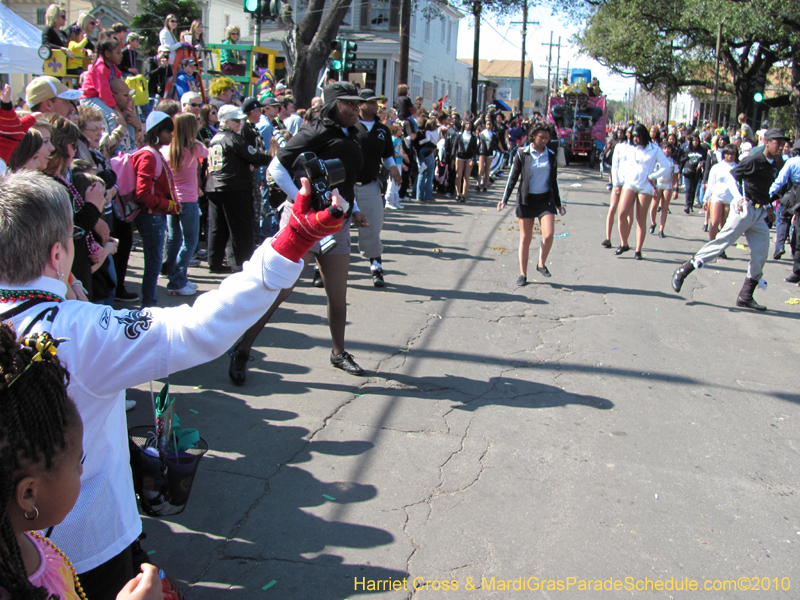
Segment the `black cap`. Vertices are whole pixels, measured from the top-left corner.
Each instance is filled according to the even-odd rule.
[[[372,89],[364,88],[358,92],[360,99],[365,102],[373,101],[377,101],[379,98]]]
[[[191,58],[183,58],[185,59],[181,60],[180,65],[183,67],[190,65],[196,65],[196,62]]]
[[[242,111],[246,114],[256,109],[264,108],[264,105],[260,103],[258,99],[254,97],[247,97],[244,101],[242,105]]]
[[[764,133],[764,137],[765,141],[773,140],[778,139],[788,140],[789,138],[782,129],[776,128],[770,128]]]
[[[336,100],[356,100],[363,101],[363,98],[359,97],[358,90],[355,85],[349,82],[341,82],[335,82],[325,87],[322,96],[325,104],[328,104]]]
[[[282,105],[282,102],[278,99],[274,97],[270,96],[265,98],[264,98],[262,103],[264,107],[275,106]]]

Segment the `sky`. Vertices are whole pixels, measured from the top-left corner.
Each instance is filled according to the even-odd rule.
[[[547,5],[529,6],[526,48],[527,57],[533,64],[535,78],[542,79],[547,78],[548,46],[551,30],[553,34],[553,43],[557,44],[561,35],[561,47],[560,68],[565,69],[569,61],[570,68],[590,68],[593,76],[598,77],[602,90],[611,99],[622,100],[626,91],[633,90],[634,79],[612,75],[600,64],[590,58],[578,56],[577,48],[569,43],[570,38],[580,29],[569,24],[558,15],[553,15],[551,10]],[[521,13],[501,21],[496,21],[490,17],[481,20],[480,59],[513,60],[519,61],[521,57],[521,24],[522,18]],[[473,59],[474,31],[471,15],[466,15],[459,24],[457,59]],[[552,69],[556,67],[557,47],[553,46]],[[532,25],[537,20],[539,25]],[[512,21],[520,23],[512,25]]]

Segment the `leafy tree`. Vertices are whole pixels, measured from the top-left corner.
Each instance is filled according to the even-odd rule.
[[[131,29],[135,30],[143,37],[142,48],[145,53],[155,54],[159,44],[158,39],[159,32],[163,27],[165,17],[169,14],[176,15],[178,22],[177,32],[188,30],[192,21],[201,18],[201,11],[194,0],[145,0],[139,6],[140,11],[133,19],[131,23]]]
[[[750,113],[753,107],[752,86],[759,73],[767,73],[771,67],[792,58],[792,44],[799,43],[793,29],[800,0],[603,0],[592,5],[579,0],[566,0],[566,10],[574,17],[589,14],[588,22],[576,41],[586,53],[618,74],[635,76],[644,88],[651,91],[671,94],[686,86],[700,86],[713,90],[714,74],[714,59],[718,25],[722,22],[721,64],[729,75],[720,77],[719,90],[735,95],[737,102],[737,112]]]

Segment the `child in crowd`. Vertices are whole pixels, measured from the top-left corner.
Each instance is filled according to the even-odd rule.
[[[81,75],[84,71],[83,65],[84,65],[83,59],[87,57],[85,49],[88,40],[79,26],[75,25],[69,27],[69,42],[68,47],[75,57],[67,59],[67,73],[71,75]]]
[[[78,600],[83,594],[78,578],[68,558],[47,538],[36,532],[57,526],[75,505],[80,488],[83,469],[83,424],[76,407],[67,394],[68,373],[56,356],[57,341],[44,334],[34,334],[18,342],[11,324],[2,323],[0,329],[0,474],[0,600],[42,600],[55,597],[64,600]],[[156,567],[145,563],[140,573],[117,594],[117,600],[160,600],[164,596]]]
[[[122,62],[122,50],[119,41],[113,36],[97,44],[97,57],[84,76],[82,87],[83,94],[81,98],[98,98],[109,108],[115,108],[117,103],[112,93],[110,80],[123,77],[117,66]]]
[[[396,164],[399,170],[407,169],[403,163],[408,161],[408,157],[403,151],[402,135],[403,131],[401,126],[396,124],[391,126],[391,132],[393,140]],[[400,198],[399,193],[400,185],[396,184],[390,176],[388,182],[388,186],[385,196],[386,208],[393,209],[402,209],[403,207],[400,203]]]

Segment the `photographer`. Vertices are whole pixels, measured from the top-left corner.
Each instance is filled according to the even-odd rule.
[[[150,98],[150,102],[142,107],[145,118],[157,103],[157,99],[163,98],[165,94],[166,83],[173,74],[173,70],[169,63],[170,50],[169,46],[163,45],[158,47],[158,52],[156,56],[148,58],[145,67],[145,75],[148,79],[148,93]]]
[[[355,375],[362,375],[363,371],[344,347],[347,306],[346,296],[350,256],[350,221],[359,227],[367,227],[369,223],[356,206],[354,187],[363,165],[363,159],[355,125],[358,121],[361,99],[355,86],[348,82],[336,82],[326,87],[323,92],[324,105],[317,120],[303,127],[278,153],[269,166],[269,173],[291,200],[296,197],[298,189],[292,176],[302,166],[296,162],[302,152],[313,152],[320,159],[341,159],[347,176],[337,188],[344,200],[354,205],[346,215],[341,230],[332,236],[337,245],[324,254],[319,244],[315,244],[304,258],[307,263],[314,253],[321,272],[328,301],[328,318],[333,346],[330,359],[334,366]],[[243,338],[232,351],[229,375],[234,384],[242,385],[246,378],[246,369],[252,344],[272,315],[293,290],[285,289],[262,318],[246,332]],[[292,205],[288,199],[281,223],[282,228],[286,226]]]

